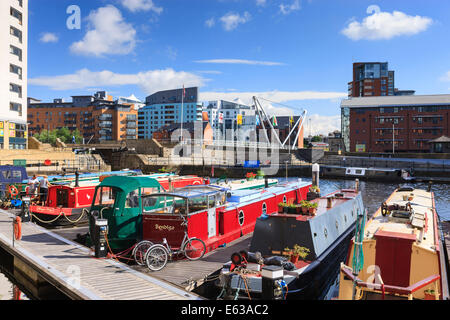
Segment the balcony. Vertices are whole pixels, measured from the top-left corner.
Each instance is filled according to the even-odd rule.
[[[111,116],[113,115],[103,115],[98,118],[100,121],[111,121],[113,117]]]

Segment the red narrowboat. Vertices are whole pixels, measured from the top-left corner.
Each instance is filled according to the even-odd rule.
[[[142,196],[143,216],[143,240],[148,240],[154,243],[161,243],[165,238],[170,247],[180,247],[186,232],[188,237],[201,239],[206,244],[206,252],[212,251],[223,245],[239,238],[246,234],[253,232],[257,219],[263,214],[269,215],[277,212],[279,203],[298,203],[306,198],[311,184],[299,180],[259,190],[242,190],[232,191],[228,189],[215,186],[191,186],[166,193],[158,193]],[[187,219],[187,225],[181,224]]]
[[[47,201],[44,205],[30,205],[30,212],[34,221],[43,226],[69,226],[88,222],[87,215],[92,204],[95,192],[95,188],[103,181],[105,177],[101,177],[97,181],[83,182],[77,187],[75,182],[68,185],[53,185],[49,186]],[[167,191],[191,185],[200,185],[204,184],[204,179],[197,176],[179,176],[171,174],[154,174],[156,175],[142,176],[157,180],[163,189]]]

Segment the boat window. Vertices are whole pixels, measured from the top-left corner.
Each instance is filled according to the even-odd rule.
[[[164,214],[186,214],[187,210],[186,209],[186,199],[170,196],[143,196],[142,199],[142,205],[145,213]]]
[[[266,214],[267,212],[267,207],[266,203],[263,203],[262,208],[262,214]]]
[[[216,204],[215,201],[216,197],[215,199],[215,195],[211,195],[213,196],[209,196],[208,199],[208,208],[214,208]]]
[[[221,206],[225,204],[226,202],[226,196],[224,192],[220,192],[222,193],[218,193],[215,195],[216,199],[216,206]]]
[[[193,212],[203,211],[207,209],[208,207],[207,200],[207,196],[201,196],[197,197],[194,197],[189,199],[188,201],[189,213],[195,213]]]
[[[139,190],[137,189],[128,194],[126,199],[125,208],[138,208],[139,206]]]
[[[95,203],[96,205],[100,205],[106,207],[113,207],[118,194],[119,194],[119,190],[113,187],[102,187],[96,190]]]

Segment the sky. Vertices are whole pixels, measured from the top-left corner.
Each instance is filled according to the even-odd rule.
[[[103,89],[115,97],[134,95],[142,100],[157,91],[198,85],[202,101],[221,99],[232,100],[238,98],[250,104],[253,96],[258,97],[270,115],[298,115],[304,110],[308,111],[307,134],[326,134],[340,128],[340,102],[347,97],[347,85],[352,79],[352,63],[364,61],[389,62],[389,69],[396,72],[396,88],[416,90],[416,94],[450,94],[450,1],[436,0],[393,0],[377,1],[355,0],[29,0],[28,96],[45,101],[61,98],[71,102],[71,95],[87,95]]]

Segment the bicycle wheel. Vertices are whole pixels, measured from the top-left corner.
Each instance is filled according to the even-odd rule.
[[[182,249],[187,259],[194,261],[202,258],[204,255],[206,251],[206,246],[204,242],[200,239],[196,238],[189,238]]]
[[[152,271],[158,271],[164,268],[166,265],[168,261],[168,252],[166,248],[162,245],[158,244],[155,244],[150,247],[145,255],[145,261],[147,265],[148,268]]]
[[[137,264],[142,266],[146,264],[145,259],[145,255],[148,250],[153,244],[151,241],[145,240],[143,241],[142,241],[136,245],[132,252],[132,255]]]

